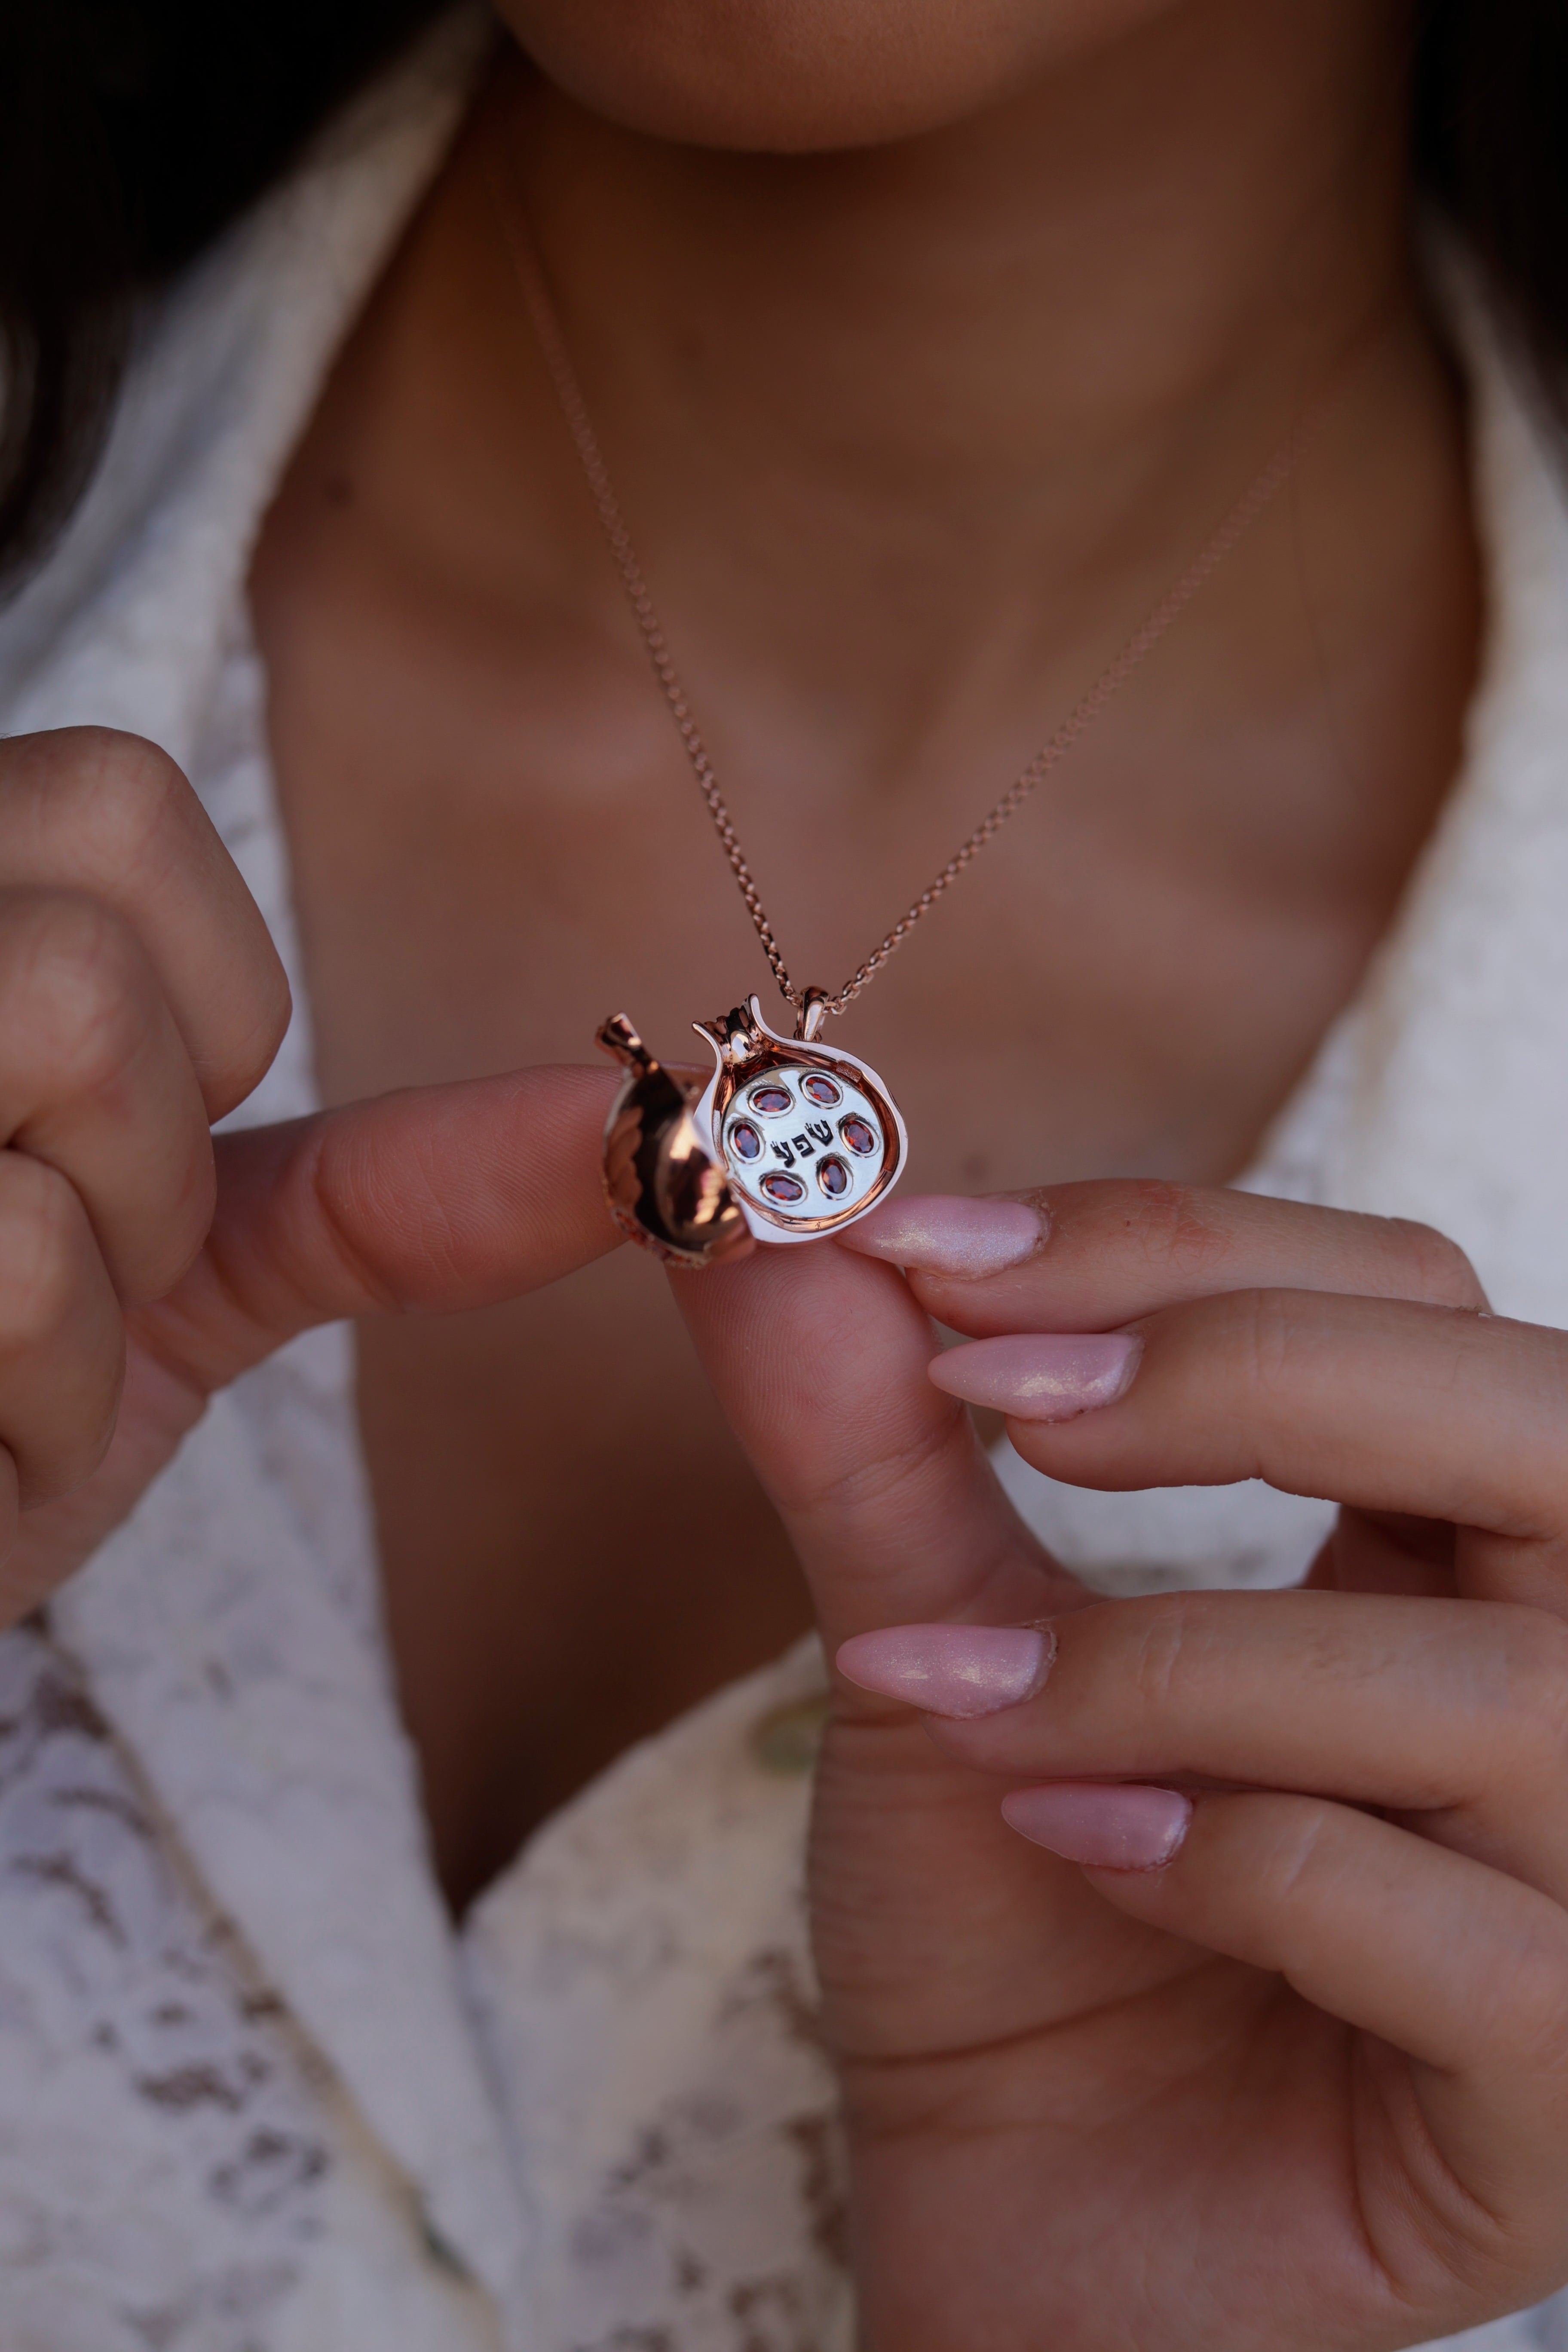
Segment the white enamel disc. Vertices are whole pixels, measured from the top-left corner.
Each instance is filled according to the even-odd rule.
[[[783,1063],[741,1087],[722,1121],[721,1146],[731,1185],[748,1202],[785,1219],[819,1222],[824,1216],[855,1210],[880,1184],[887,1137],[876,1104],[847,1074]]]
[[[900,1171],[908,1147],[902,1120],[877,1074],[855,1056],[781,1037],[763,1022],[755,996],[727,1055],[710,1027],[699,1024],[719,1055],[721,1066],[694,1114],[702,1131],[712,1135],[733,1193],[754,1234],[770,1242],[807,1241],[844,1226],[888,1194]]]

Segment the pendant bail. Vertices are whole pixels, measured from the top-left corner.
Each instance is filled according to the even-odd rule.
[[[795,1039],[812,1043],[819,1034],[831,1003],[827,992],[817,986],[808,986],[804,991],[795,1031]]]

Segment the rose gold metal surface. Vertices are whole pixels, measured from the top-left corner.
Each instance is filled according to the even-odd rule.
[[[799,1011],[795,1033],[797,1039],[810,1043],[816,1038],[832,1006],[827,992],[819,987],[813,985],[805,988],[799,1000]]]
[[[603,1166],[605,1196],[620,1232],[668,1263],[692,1271],[742,1255],[754,1246],[750,1226],[728,1183],[722,1163],[707,1145],[691,1114],[701,1085],[679,1080],[651,1055],[623,1013],[604,1023],[595,1042],[627,1069],[606,1121]]]
[[[668,1263],[693,1271],[744,1255],[758,1238],[782,1244],[816,1239],[856,1221],[892,1189],[907,1158],[907,1131],[895,1104],[877,1074],[858,1057],[769,1030],[754,994],[746,1004],[694,1027],[712,1046],[717,1067],[705,1085],[657,1062],[624,1013],[604,1022],[595,1041],[627,1070],[606,1120],[604,1158],[605,1194],[619,1231]],[[776,1074],[787,1110],[752,1168],[737,1169],[725,1159],[725,1119],[738,1097]],[[794,1214],[769,1201],[762,1179],[787,1173],[809,1202],[814,1168],[828,1162],[843,1166],[847,1181],[843,1198],[822,1187],[819,1213]],[[877,1139],[875,1164],[852,1173],[833,1142],[834,1126],[868,1118]],[[791,1092],[803,1076],[819,1073],[833,1080],[832,1103],[822,1106]]]

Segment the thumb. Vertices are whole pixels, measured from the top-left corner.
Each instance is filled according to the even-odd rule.
[[[382,1311],[449,1312],[497,1303],[548,1284],[618,1244],[599,1176],[603,1130],[616,1076],[563,1066],[402,1092],[269,1128],[217,1138],[217,1204],[206,1244],[174,1291],[132,1318],[133,1336],[174,1374],[209,1394],[308,1327]]]
[[[285,1124],[217,1138],[217,1203],[208,1238],[195,1264],[167,1297],[128,1318],[126,1384],[108,1455],[82,1487],[23,1515],[15,1545],[0,1565],[0,1627],[11,1622],[50,1593],[125,1517],[200,1416],[211,1393],[312,1325],[381,1311],[449,1311],[495,1303],[546,1284],[616,1246],[619,1239],[605,1202],[599,1165],[604,1123],[618,1079],[590,1068],[557,1067],[401,1093]]]
[[[810,1584],[830,1654],[849,1634],[891,1624],[963,1618],[990,1622],[1017,1622],[1064,1605],[1079,1590],[1021,1525],[990,1468],[970,1421],[926,1377],[938,1346],[931,1325],[894,1268],[828,1244],[762,1248],[740,1264],[670,1278],[718,1398],[787,1528]]]

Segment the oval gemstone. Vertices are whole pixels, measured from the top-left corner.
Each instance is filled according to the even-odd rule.
[[[756,1087],[748,1098],[751,1108],[764,1116],[774,1117],[788,1112],[793,1107],[793,1097],[786,1088],[777,1084],[770,1083]]]
[[[774,1171],[764,1175],[761,1180],[761,1189],[767,1197],[780,1205],[794,1205],[805,1198],[805,1186],[798,1179],[785,1172]]]
[[[802,1079],[802,1091],[815,1104],[825,1107],[835,1106],[841,1098],[841,1090],[831,1077],[821,1072],[812,1072]]]
[[[858,1156],[869,1156],[880,1149],[880,1139],[868,1120],[857,1114],[850,1114],[840,1122],[839,1131],[848,1149]]]
[[[816,1181],[823,1192],[830,1197],[837,1198],[844,1194],[849,1188],[851,1181],[850,1172],[843,1160],[835,1156],[821,1160],[816,1168]]]
[[[748,1162],[756,1160],[763,1152],[763,1141],[758,1130],[744,1121],[736,1123],[731,1129],[730,1138],[731,1148],[738,1158]]]

